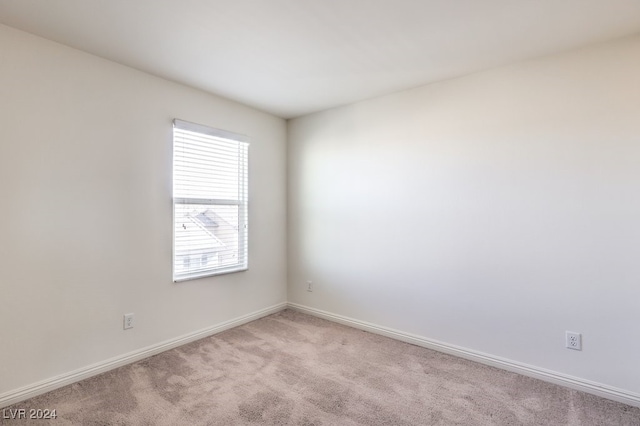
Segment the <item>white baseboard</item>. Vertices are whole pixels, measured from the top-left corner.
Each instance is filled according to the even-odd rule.
[[[294,303],[288,303],[288,308],[355,328],[381,335],[412,344],[463,358],[502,369],[556,384],[634,406],[640,407],[640,394],[635,393],[553,371],[468,349],[456,346],[404,332],[317,309]]]
[[[288,303],[285,302],[203,329],[122,355],[91,365],[27,386],[0,394],[0,408],[8,406],[93,376],[140,360],[183,345],[224,331],[286,309]]]
[[[281,311],[288,307],[295,310],[349,326],[402,341],[517,373],[634,406],[640,407],[640,394],[533,366],[437,341],[408,333],[294,303],[284,302],[195,332],[194,332],[88,366],[27,386],[0,394],[0,408],[5,407],[76,382],[157,354],[176,347],[213,335],[226,330]]]

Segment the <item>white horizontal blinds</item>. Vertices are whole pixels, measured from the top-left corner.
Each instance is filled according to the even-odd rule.
[[[175,281],[247,269],[248,261],[247,219],[248,179],[248,141],[244,136],[182,121],[174,120],[174,165],[173,169],[174,197],[174,251],[173,268]]]

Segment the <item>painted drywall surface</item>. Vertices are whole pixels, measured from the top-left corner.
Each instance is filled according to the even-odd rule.
[[[3,197],[0,212],[0,295],[0,394],[225,321],[286,301],[286,121],[278,118],[0,25],[0,193]],[[172,236],[172,118],[178,118],[248,135],[253,140],[250,149],[250,271],[174,284],[171,276]],[[135,313],[135,329],[122,330],[122,314]]]
[[[501,68],[299,118],[289,121],[288,163],[289,247],[289,301],[633,392],[640,393],[640,341],[636,338],[640,311],[640,36],[566,54]],[[583,333],[583,352],[564,349],[565,329]],[[306,292],[305,280],[314,280],[314,292]]]

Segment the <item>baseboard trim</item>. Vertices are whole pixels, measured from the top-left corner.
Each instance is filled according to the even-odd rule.
[[[56,389],[105,372],[183,345],[221,332],[275,313],[286,309],[287,303],[283,302],[278,304],[194,332],[115,357],[45,380],[14,390],[0,394],[0,408],[8,406]]]
[[[288,308],[304,313],[352,327],[388,337],[401,341],[452,355],[520,374],[588,393],[630,405],[640,407],[640,394],[575,377],[538,367],[453,345],[412,334],[347,317],[296,303],[288,303]]]

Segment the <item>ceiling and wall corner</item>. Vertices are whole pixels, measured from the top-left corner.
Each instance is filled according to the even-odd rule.
[[[212,0],[208,1],[190,0],[91,0],[0,0],[0,22],[31,33],[152,74],[241,102],[284,118],[289,118],[535,57],[552,54],[640,32],[640,2],[632,0],[548,0],[526,1],[500,0],[349,0]]]

